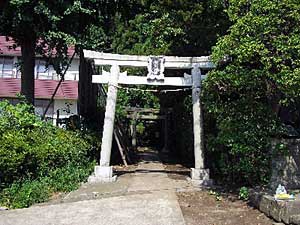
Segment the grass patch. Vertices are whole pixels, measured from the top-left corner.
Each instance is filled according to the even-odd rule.
[[[33,180],[27,179],[19,182],[15,182],[8,187],[3,189],[0,195],[0,205],[10,208],[21,208],[28,207],[36,203],[40,203],[46,201],[51,197],[52,193],[59,192],[69,192],[74,190],[78,188],[81,182],[86,181],[86,179],[91,172],[94,165],[94,163],[91,163],[85,167],[77,167],[73,165],[68,165],[62,168],[57,169],[50,172],[48,176],[42,177],[38,179]]]

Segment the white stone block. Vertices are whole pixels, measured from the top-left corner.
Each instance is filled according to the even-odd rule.
[[[209,177],[209,169],[203,169],[191,168],[191,180],[194,185],[200,185],[209,186],[213,184],[213,182]]]
[[[95,166],[94,172],[95,173],[88,178],[88,183],[100,183],[111,182],[115,182],[117,178],[118,177],[113,175],[113,170],[111,166],[107,167],[103,166]]]
[[[113,175],[113,168],[110,166],[107,167],[103,166],[95,166],[94,170],[95,176],[100,177],[107,178],[111,178]]]
[[[117,180],[117,176],[109,177],[111,178],[98,177],[94,175],[91,175],[88,179],[88,183],[106,183],[115,182]]]

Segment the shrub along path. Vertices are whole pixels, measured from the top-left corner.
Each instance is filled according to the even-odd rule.
[[[44,204],[37,205],[27,209],[23,209],[0,212],[0,225],[46,225],[54,224],[58,225],[63,224],[81,225],[106,224],[112,225],[117,224],[144,225],[142,224],[154,225],[208,224],[228,224],[233,221],[231,224],[260,224],[265,225],[273,223],[255,210],[251,209],[241,202],[237,204],[232,203],[220,209],[220,202],[215,201],[213,197],[206,192],[192,186],[187,182],[185,174],[188,170],[178,166],[164,165],[158,159],[156,152],[152,151],[142,152],[139,154],[144,160],[137,165],[129,167],[126,170],[118,169],[119,177],[117,182],[108,184],[85,184],[80,188],[61,199]],[[245,219],[242,215],[246,215],[250,219]]]

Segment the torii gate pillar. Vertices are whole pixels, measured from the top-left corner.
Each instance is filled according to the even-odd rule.
[[[116,180],[116,176],[113,176],[113,169],[110,165],[110,161],[112,145],[113,137],[114,125],[115,113],[117,98],[117,93],[118,89],[117,86],[120,73],[120,69],[118,65],[112,65],[110,73],[111,74],[111,78],[108,84],[108,90],[105,115],[102,140],[101,147],[100,166],[95,166],[94,174],[88,178],[88,183],[105,182],[112,182]]]
[[[193,120],[194,142],[194,150],[195,164],[195,168],[192,168],[191,173],[192,182],[196,184],[203,185],[211,185],[212,181],[209,177],[209,170],[204,168],[204,146],[203,123],[203,119],[201,103],[200,99],[201,85],[201,71],[198,65],[194,65],[192,69],[192,79],[193,83],[192,88],[192,92],[193,114]]]

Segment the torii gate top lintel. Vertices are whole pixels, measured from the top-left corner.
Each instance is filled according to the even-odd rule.
[[[184,74],[184,77],[164,77],[163,73],[165,68],[170,69],[196,69],[203,80],[205,77],[205,75],[201,75],[201,71],[198,69],[211,69],[215,67],[211,60],[209,56],[193,57],[164,56],[148,56],[128,55],[124,55],[107,53],[99,52],[88,50],[84,50],[84,57],[90,59],[94,60],[95,65],[108,65],[115,66],[138,67],[148,67],[148,73],[147,77],[139,76],[127,76],[127,72],[121,73],[118,79],[118,84],[134,84],[138,85],[142,84],[147,85],[154,85],[177,86],[192,86],[192,76],[188,74]],[[108,83],[110,79],[109,73],[104,70],[102,75],[93,75],[92,83]]]
[[[112,65],[116,64],[120,66],[137,67],[148,67],[149,57],[162,57],[165,59],[165,63],[164,67],[170,69],[188,69],[193,68],[196,64],[199,68],[203,68],[211,69],[215,67],[210,58],[210,56],[192,57],[165,56],[159,55],[161,56],[152,56],[128,55],[124,55],[108,53],[99,52],[88,50],[84,50],[84,58],[94,59],[96,65]]]

